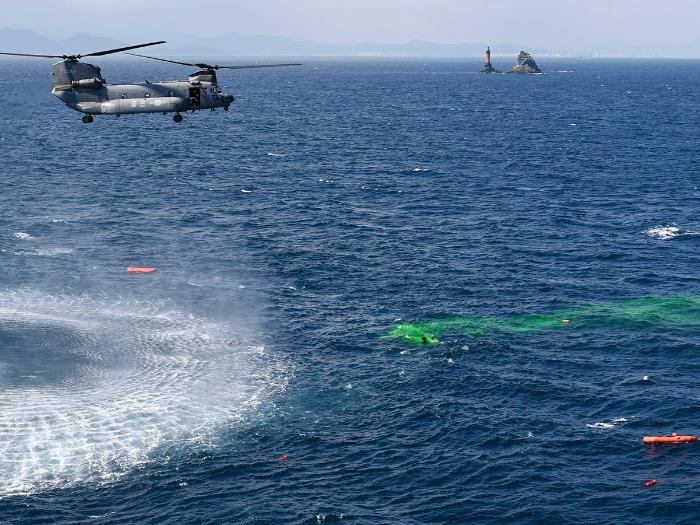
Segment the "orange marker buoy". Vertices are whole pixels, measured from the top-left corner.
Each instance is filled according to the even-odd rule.
[[[695,436],[680,436],[674,433],[670,436],[648,436],[643,438],[643,442],[646,444],[665,443],[684,443],[695,442],[699,439]]]
[[[157,271],[159,269],[155,268],[148,268],[134,267],[130,267],[126,269],[128,273],[153,273]]]
[[[644,486],[649,487],[653,486],[657,484],[657,480],[655,479],[653,480],[651,480],[644,483]]]
[[[279,458],[279,461],[287,461],[289,459],[287,455],[284,455]]]

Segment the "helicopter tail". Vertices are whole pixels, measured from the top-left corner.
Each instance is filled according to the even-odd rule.
[[[54,63],[52,77],[52,87],[54,91],[68,91],[77,88],[97,88],[106,83],[101,74],[100,68],[93,65],[76,61],[71,61],[65,60],[55,64]]]

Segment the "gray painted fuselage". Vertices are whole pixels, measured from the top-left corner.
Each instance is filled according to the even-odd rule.
[[[136,84],[108,84],[103,78],[99,67],[86,63],[62,61],[54,65],[52,94],[58,98],[70,108],[86,115],[115,115],[141,113],[161,113],[220,108],[227,109],[234,100],[234,96],[222,92],[218,85],[216,74],[213,70],[203,70],[193,74],[185,81],[173,81]]]

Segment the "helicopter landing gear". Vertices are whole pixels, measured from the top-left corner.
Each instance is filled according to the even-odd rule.
[[[82,117],[82,122],[85,124],[89,124],[93,122],[94,120],[93,116],[88,114],[87,114]]]
[[[179,123],[182,122],[183,118],[183,117],[180,113],[176,113],[176,114],[173,118],[173,119],[175,123]]]

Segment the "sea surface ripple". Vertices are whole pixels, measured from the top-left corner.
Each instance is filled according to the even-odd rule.
[[[698,296],[700,292],[700,61],[543,60],[544,76],[480,75],[477,60],[355,60],[308,60],[303,68],[219,73],[222,84],[238,97],[231,112],[188,114],[180,126],[164,115],[97,118],[89,127],[50,96],[50,63],[42,61],[0,60],[0,152],[0,522],[12,524],[309,523],[697,523],[700,519],[700,450],[697,446],[643,447],[643,434],[699,433],[700,325],[652,318],[630,327],[592,321],[564,330],[446,334],[438,344],[420,346],[382,337],[398,326],[455,316],[502,319],[654,297]],[[182,77],[189,72],[170,65],[106,59],[98,62],[109,82]],[[127,266],[158,266],[153,275],[127,275]]]

